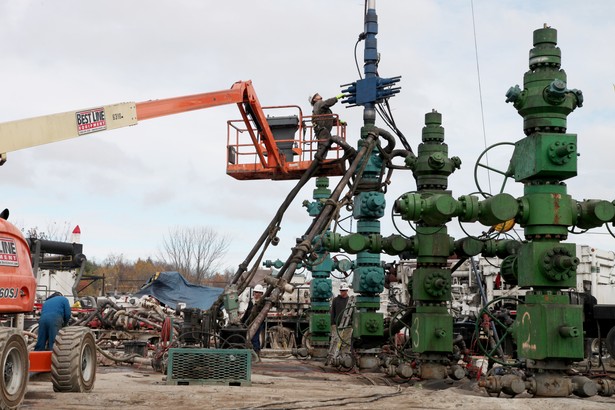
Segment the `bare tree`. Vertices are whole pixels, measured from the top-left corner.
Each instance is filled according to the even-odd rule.
[[[209,227],[182,227],[178,226],[170,229],[168,234],[163,239],[162,248],[160,252],[160,257],[164,262],[173,266],[179,272],[186,276],[192,277],[196,282],[200,282],[204,279],[213,275],[219,270],[222,260],[228,250],[230,243],[228,238],[220,235]]]
[[[106,276],[107,281],[112,284],[115,293],[122,293],[121,285],[123,284],[123,280],[126,275],[126,271],[128,270],[128,262],[124,258],[124,254],[109,254],[106,259],[102,263],[103,268],[104,266],[103,276]]]
[[[69,242],[72,234],[73,229],[71,224],[68,220],[61,223],[59,223],[56,221],[52,221],[47,223],[46,231],[41,230],[37,227],[33,227],[28,229],[26,233],[26,237],[48,240],[63,242]]]

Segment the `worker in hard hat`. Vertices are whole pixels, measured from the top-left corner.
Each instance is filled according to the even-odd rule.
[[[54,341],[60,329],[68,324],[71,317],[71,308],[68,299],[59,292],[53,292],[45,301],[42,306],[41,314],[38,325],[38,332],[37,341],[34,350],[36,351],[53,350]]]
[[[339,295],[334,298],[331,302],[330,314],[331,324],[331,338],[330,345],[325,365],[330,365],[335,357],[340,353],[350,353],[352,329],[352,317],[353,309],[348,304],[350,298],[348,294],[349,286],[346,282],[341,282],[339,289]]]
[[[318,92],[309,97],[309,101],[312,106],[312,110],[314,129],[314,136],[319,142],[319,147],[327,142],[331,135],[331,131],[335,123],[335,119],[332,112],[331,107],[337,103],[343,96],[343,94],[324,100]]]
[[[253,288],[252,293],[253,297],[250,300],[246,309],[242,317],[241,322],[247,325],[247,322],[252,312],[254,306],[261,298],[265,292],[265,288],[260,284],[258,284]],[[263,321],[251,339],[251,343],[254,351],[260,359],[261,344],[261,340],[260,340],[262,332],[264,331],[265,324]]]

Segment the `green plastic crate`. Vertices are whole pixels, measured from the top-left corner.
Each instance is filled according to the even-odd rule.
[[[247,386],[251,384],[251,350],[245,349],[209,349],[171,348],[169,350],[167,376],[167,384],[183,385],[200,384],[219,384],[235,386]]]

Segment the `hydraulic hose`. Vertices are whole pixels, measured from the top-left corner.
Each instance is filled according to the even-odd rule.
[[[388,142],[387,146],[383,148],[383,151],[388,154],[390,154],[393,150],[395,146],[395,139],[393,135],[387,131],[381,128],[377,128],[377,130],[378,136],[382,137]]]
[[[248,269],[249,265],[255,256],[262,247],[267,248],[272,239],[272,232],[276,232],[284,214],[297,195],[305,185],[314,175],[319,169],[332,143],[335,142],[339,144],[339,138],[331,137],[328,142],[319,148],[314,159],[309,167],[301,177],[296,185],[288,194],[269,224],[265,229],[244,261],[239,265],[237,270],[230,283],[232,285],[237,284],[240,280],[242,276]],[[224,294],[223,292],[212,306],[211,311],[217,313],[223,304]],[[238,293],[243,292],[254,273],[253,272],[239,284]],[[254,271],[258,268],[255,264]],[[345,151],[350,147],[345,147]]]
[[[334,212],[337,208],[336,203],[339,199],[346,185],[355,173],[360,164],[364,167],[367,162],[362,159],[370,154],[376,145],[377,137],[370,133],[366,138],[366,143],[358,152],[351,165],[332,193],[330,198],[324,205],[319,215],[314,219],[301,244],[294,248],[290,256],[278,274],[278,277],[288,282],[293,276],[298,264],[306,255],[311,247],[311,243],[315,236],[323,232],[330,223]],[[264,321],[269,311],[273,305],[273,301],[277,301],[281,291],[278,287],[271,290],[269,288],[264,296],[255,307],[254,312],[259,312],[250,324],[248,330],[246,339],[250,340],[254,335]],[[260,310],[256,307],[262,303],[264,304]]]
[[[390,162],[393,158],[400,157],[404,157],[404,158],[411,154],[411,152],[404,149],[395,149],[397,150],[392,150],[389,154],[388,158],[389,160],[389,164],[386,166],[390,169],[399,169],[408,170],[408,168],[404,165],[394,165],[390,163]]]
[[[329,145],[320,148],[319,150],[310,166],[302,176],[295,187],[291,190],[279,208],[269,224],[260,237],[244,261],[240,264],[236,273],[231,282],[231,284],[236,284],[240,279],[242,274],[246,271],[249,264],[263,244],[270,237],[270,233],[274,230],[277,231],[276,227],[281,220],[285,212],[303,187],[317,171],[321,164],[322,158],[328,150]],[[246,287],[241,285],[238,291],[241,292]]]

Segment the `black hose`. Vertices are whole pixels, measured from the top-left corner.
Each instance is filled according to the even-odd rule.
[[[349,168],[339,182],[336,188],[324,205],[319,215],[314,218],[301,243],[293,249],[290,256],[278,273],[278,278],[282,279],[288,282],[294,274],[298,263],[305,257],[309,250],[311,243],[315,236],[322,233],[329,225],[337,207],[336,203],[339,199],[343,190],[359,166],[363,166],[357,174],[359,178],[367,163],[363,158],[371,153],[377,141],[376,135],[369,133],[365,140],[366,142],[357,154]],[[248,321],[250,324],[248,329],[247,338],[251,339],[265,319],[274,302],[278,298],[280,291],[279,287],[272,289],[268,289],[264,296],[256,305]],[[358,183],[360,179],[356,179],[354,186]],[[252,322],[249,321],[254,318]]]
[[[330,147],[333,142],[339,143],[339,138],[335,137],[330,137],[326,144],[321,145],[317,151],[314,159],[307,170],[303,174],[293,189],[288,194],[269,224],[263,232],[246,258],[239,266],[235,274],[230,283],[232,285],[237,284],[243,275],[248,269],[249,264],[264,244],[263,252],[271,242],[273,236],[272,232],[277,232],[279,229],[279,225],[286,211],[297,195],[305,185],[318,171],[324,158]],[[244,291],[259,265],[255,263],[252,273],[240,283],[237,290],[240,293]],[[211,311],[216,312],[220,310],[222,306],[224,297],[224,292],[212,306]],[[351,147],[342,145],[345,151]]]
[[[393,150],[395,146],[395,139],[393,135],[387,131],[381,128],[377,128],[378,132],[378,136],[382,137],[388,142],[387,146],[383,148],[383,151],[388,154],[390,154]]]
[[[275,229],[281,220],[285,212],[303,187],[317,171],[321,164],[322,155],[317,155],[321,153],[325,155],[329,147],[327,145],[318,150],[314,160],[306,171],[302,176],[295,187],[291,190],[284,200],[269,224],[260,237],[244,261],[240,264],[236,273],[231,282],[231,284],[236,284],[240,279],[242,274],[246,271],[249,264],[268,237],[270,237],[270,232]],[[239,292],[244,290],[240,287]]]

